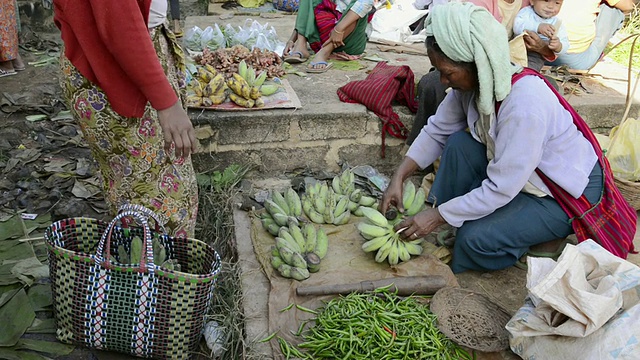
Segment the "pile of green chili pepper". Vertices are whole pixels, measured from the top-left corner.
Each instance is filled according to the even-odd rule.
[[[315,321],[315,325],[302,332],[305,323],[301,325],[298,335],[302,336],[304,341],[295,347],[278,337],[281,350],[286,358],[315,359],[450,359],[473,359],[470,354],[445,336],[436,326],[436,316],[430,312],[428,306],[420,303],[415,297],[400,298],[385,289],[380,289],[373,293],[354,293],[332,299],[314,313],[316,317],[310,320]]]

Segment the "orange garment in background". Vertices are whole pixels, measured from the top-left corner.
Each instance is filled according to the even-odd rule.
[[[582,53],[588,49],[595,37],[596,32],[595,23],[596,18],[599,12],[600,0],[564,0],[558,16],[562,21],[567,31],[570,47],[567,53]],[[613,7],[620,1],[618,0],[604,0],[608,5]]]
[[[15,0],[0,0],[0,62],[10,61],[16,59],[18,55],[18,35],[17,12]]]

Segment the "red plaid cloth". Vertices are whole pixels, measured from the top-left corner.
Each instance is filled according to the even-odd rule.
[[[385,137],[387,132],[392,136],[397,138],[406,139],[408,130],[400,120],[398,115],[391,109],[393,100],[405,105],[413,112],[417,111],[418,104],[414,94],[415,87],[413,71],[407,66],[392,66],[380,61],[365,80],[353,81],[348,83],[337,90],[338,97],[341,101],[351,103],[361,103],[376,114],[383,121],[381,157],[385,157]]]
[[[580,116],[543,76],[534,70],[525,68],[522,72],[512,77],[512,84],[522,77],[528,75],[534,75],[542,78],[556,95],[559,101],[567,111],[571,113],[575,125],[593,146],[602,167],[604,175],[604,187],[602,196],[599,202],[592,206],[584,195],[577,199],[573,197],[551,180],[538,169],[535,170],[548,187],[556,200],[571,219],[571,223],[579,242],[589,239],[592,239],[613,254],[621,258],[626,259],[629,252],[635,253],[633,241],[636,230],[637,213],[626,201],[615,184],[608,160],[604,155],[597,140],[589,127]],[[499,102],[495,107],[499,109]]]

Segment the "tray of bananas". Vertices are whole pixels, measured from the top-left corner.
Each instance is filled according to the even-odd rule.
[[[243,60],[238,67],[238,71],[227,78],[210,65],[198,66],[197,71],[193,76],[187,87],[187,107],[192,108],[233,111],[260,110],[278,108],[301,108],[301,102],[286,79],[278,79],[268,80],[266,71],[257,72]]]

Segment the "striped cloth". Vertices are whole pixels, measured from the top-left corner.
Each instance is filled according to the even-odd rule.
[[[609,163],[592,131],[580,116],[543,76],[531,69],[526,68],[521,72],[513,75],[512,84],[523,76],[532,75],[540,77],[556,95],[559,101],[572,116],[576,126],[593,146],[598,157],[604,173],[604,185],[602,197],[598,203],[592,206],[584,195],[576,199],[551,180],[538,169],[535,170],[548,187],[556,200],[571,219],[571,223],[579,242],[591,239],[613,254],[621,258],[626,259],[629,252],[635,253],[633,241],[636,230],[637,213],[625,200],[616,186]]]
[[[418,106],[414,93],[415,86],[413,73],[409,66],[392,66],[380,61],[365,80],[353,81],[341,87],[337,91],[338,96],[341,101],[351,103],[361,103],[376,114],[384,122],[381,133],[382,141],[381,157],[385,157],[385,137],[387,132],[392,136],[397,138],[406,139],[409,131],[400,120],[398,115],[392,110],[392,104],[394,100],[407,106],[414,114],[417,110]]]

